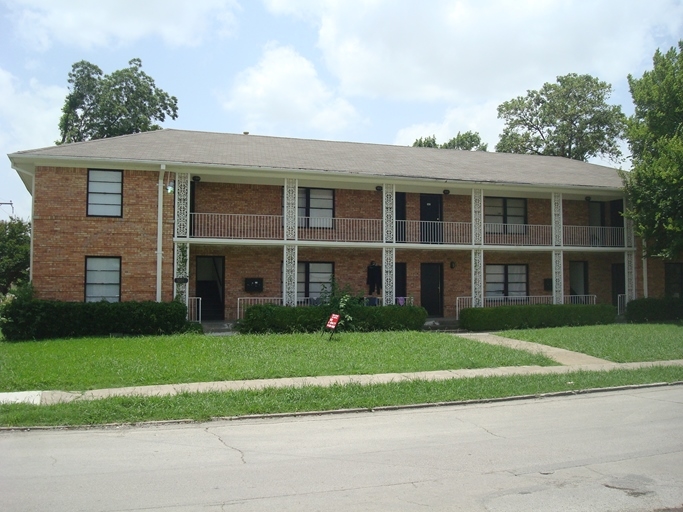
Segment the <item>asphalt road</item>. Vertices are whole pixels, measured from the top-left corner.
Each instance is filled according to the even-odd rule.
[[[69,430],[0,432],[0,511],[166,511],[340,510],[587,511],[683,510],[683,385],[672,386],[508,402],[367,413],[226,421],[196,424]]]

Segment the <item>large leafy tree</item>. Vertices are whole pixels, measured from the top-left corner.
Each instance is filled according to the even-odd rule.
[[[142,64],[140,59],[132,59],[127,67],[105,76],[99,67],[87,61],[81,61],[74,64],[68,76],[70,91],[65,100],[59,124],[60,138],[58,144],[97,139],[160,129],[156,121],[163,122],[167,116],[173,119],[177,119],[177,98],[156,87],[153,79],[141,70]]]
[[[4,220],[0,221],[0,294],[5,295],[13,285],[17,285],[28,280],[30,261],[30,223],[18,217],[11,217],[6,221]]]
[[[481,138],[478,132],[467,131],[463,133],[458,132],[456,136],[452,138],[447,142],[440,145],[438,144],[434,135],[414,140],[413,147],[430,147],[444,149],[453,149],[471,151],[471,150],[482,151],[487,151],[488,144],[482,143]]]
[[[679,41],[678,48],[674,47],[665,53],[656,52],[653,59],[653,70],[645,72],[641,78],[627,77],[635,107],[634,115],[629,119],[627,134],[633,160],[632,171],[622,173],[627,200],[626,216],[634,221],[634,231],[646,241],[646,251],[648,255],[674,259],[683,255],[683,41]]]
[[[606,104],[612,91],[610,85],[589,75],[568,74],[557,78],[556,83],[545,83],[540,90],[528,90],[526,96],[521,96],[505,102],[498,107],[498,118],[505,120],[505,127],[496,148],[497,152],[519,153],[558,156],[584,161],[594,157],[605,157],[618,162],[622,157],[618,142],[625,128],[625,118],[620,106]]]

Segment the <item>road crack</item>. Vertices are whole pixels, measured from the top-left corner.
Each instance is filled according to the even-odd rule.
[[[224,446],[230,450],[236,452],[240,455],[240,459],[243,464],[246,464],[245,455],[243,451],[235,447],[229,445],[223,440],[221,436],[209,430],[209,427],[205,428],[205,432],[213,436]]]

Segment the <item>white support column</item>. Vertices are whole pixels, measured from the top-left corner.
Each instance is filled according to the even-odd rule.
[[[294,241],[298,239],[298,228],[297,224],[298,216],[298,179],[285,178],[284,187],[284,238],[288,241]]]
[[[395,281],[394,277],[395,273],[395,247],[383,247],[383,263],[382,267],[383,275],[383,305],[395,305]]]
[[[634,251],[630,250],[624,254],[625,260],[625,287],[626,303],[636,299],[636,267],[635,263],[636,257]]]
[[[185,242],[176,242],[174,249],[174,297],[178,299],[183,303],[187,305],[189,292],[189,236],[190,231],[189,227],[190,221],[190,177],[189,173],[176,173],[175,178],[175,237],[187,239]]]
[[[472,275],[471,279],[472,285],[472,307],[484,307],[484,256],[483,258],[484,251],[480,248],[476,248],[472,250],[472,261],[471,265],[472,271]]]
[[[645,252],[645,248],[643,245],[642,266],[642,270],[643,274],[642,278],[643,284],[643,297],[648,299],[648,260]]]
[[[383,184],[383,241],[386,243],[393,243],[395,240],[394,236],[395,232],[395,188],[393,184]]]
[[[552,217],[551,221],[552,225],[552,242],[554,247],[563,247],[563,220],[562,197],[562,193],[552,193]]]
[[[471,285],[472,307],[484,307],[484,253],[483,249],[484,237],[484,196],[483,189],[472,189],[471,205],[472,215],[471,213],[472,241],[473,246],[471,265]]]
[[[559,250],[554,250],[552,253],[553,285],[553,304],[563,304],[564,298],[564,282],[563,259],[563,251]]]
[[[298,249],[296,245],[285,245],[283,251],[283,283],[282,287],[283,293],[283,304],[286,306],[296,306],[297,300],[297,275]]]
[[[472,209],[472,217],[471,221],[472,229],[472,244],[476,246],[481,246],[484,242],[484,224],[483,189],[472,189],[472,197],[471,201]]]

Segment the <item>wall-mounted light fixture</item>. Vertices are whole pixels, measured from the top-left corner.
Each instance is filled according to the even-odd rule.
[[[174,188],[175,184],[174,180],[169,180],[166,187],[167,189],[167,193],[169,193],[169,194],[174,192]]]
[[[378,186],[375,187],[375,190],[379,192],[381,192],[383,189],[383,187],[378,185]]]
[[[587,202],[590,202],[592,198],[590,197],[592,196],[586,196],[585,199]]]
[[[450,261],[450,268],[453,269],[455,268],[456,264],[454,261]]]
[[[201,181],[201,177],[197,175],[193,175],[195,176],[192,176],[192,181],[196,183],[200,182]]]
[[[444,195],[448,195],[450,194],[450,190],[448,189],[444,189],[443,192]]]

